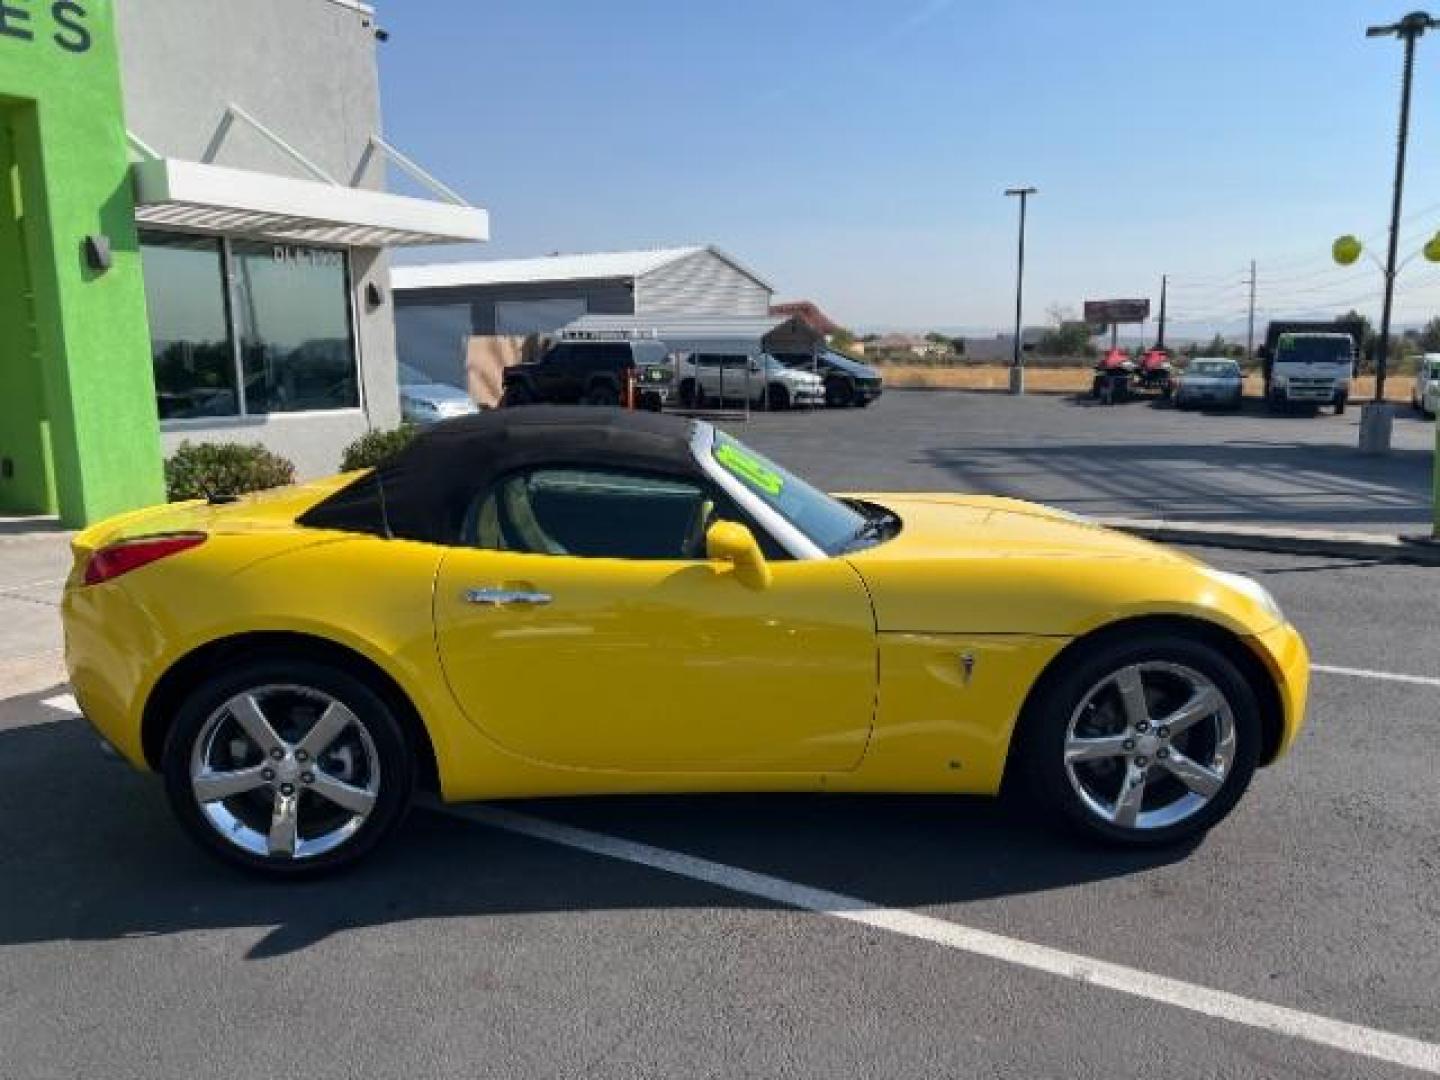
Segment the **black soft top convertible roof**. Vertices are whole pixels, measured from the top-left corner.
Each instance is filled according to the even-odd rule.
[[[623,467],[657,474],[698,479],[704,476],[690,446],[696,422],[660,414],[587,407],[530,407],[487,411],[446,421],[425,430],[398,454],[319,503],[297,519],[301,525],[439,543],[458,543],[466,513],[475,496],[503,474],[534,466]]]

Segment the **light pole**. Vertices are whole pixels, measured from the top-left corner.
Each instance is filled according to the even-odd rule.
[[[1022,347],[1023,290],[1024,273],[1026,213],[1028,197],[1038,192],[1035,187],[1007,188],[1004,193],[1008,197],[1019,197],[1019,221],[1016,298],[1016,307],[1012,364],[1010,371],[1010,393],[1015,395],[1024,394],[1024,371]]]
[[[1390,446],[1392,414],[1384,399],[1384,385],[1386,377],[1397,258],[1398,235],[1403,198],[1404,178],[1408,143],[1410,107],[1416,39],[1438,24],[1426,12],[1412,12],[1394,24],[1368,27],[1366,37],[1396,36],[1405,42],[1395,171],[1380,330],[1376,356],[1376,386],[1374,402],[1362,408],[1360,443],[1363,452],[1386,453]]]

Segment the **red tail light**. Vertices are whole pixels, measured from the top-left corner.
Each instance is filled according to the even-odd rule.
[[[87,563],[84,580],[85,585],[95,585],[113,580],[131,571],[202,544],[207,537],[201,533],[177,533],[124,540],[104,547],[94,552]]]

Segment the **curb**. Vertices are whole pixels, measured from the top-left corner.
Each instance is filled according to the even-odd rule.
[[[1365,559],[1383,562],[1431,566],[1440,566],[1440,543],[1430,537],[1265,528],[1253,528],[1186,522],[1111,517],[1096,519],[1097,523],[1134,535],[1161,542],[1279,553]]]

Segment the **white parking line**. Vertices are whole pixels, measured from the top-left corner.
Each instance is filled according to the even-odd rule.
[[[60,694],[44,700],[40,703],[46,707],[78,717],[81,712],[74,694]]]
[[[1440,678],[1420,676],[1330,665],[1312,664],[1311,671],[1416,685],[1440,687]]]
[[[1440,1044],[1334,1019],[1034,943],[895,908],[885,908],[857,898],[634,841],[573,827],[489,805],[432,805],[443,813],[495,828],[598,855],[649,867],[759,898],[1079,982],[1102,987],[1215,1018],[1440,1076]],[[1440,687],[1440,679],[1324,665],[1311,665],[1315,671]],[[44,706],[75,715],[80,711],[72,693],[43,700]]]
[[[514,833],[602,856],[645,866],[755,897],[1083,983],[1098,986],[1238,1024],[1337,1049],[1368,1058],[1440,1075],[1440,1045],[1309,1013],[899,909],[881,907],[859,899],[638,842],[581,829],[490,806],[460,805],[441,807],[444,813]]]

